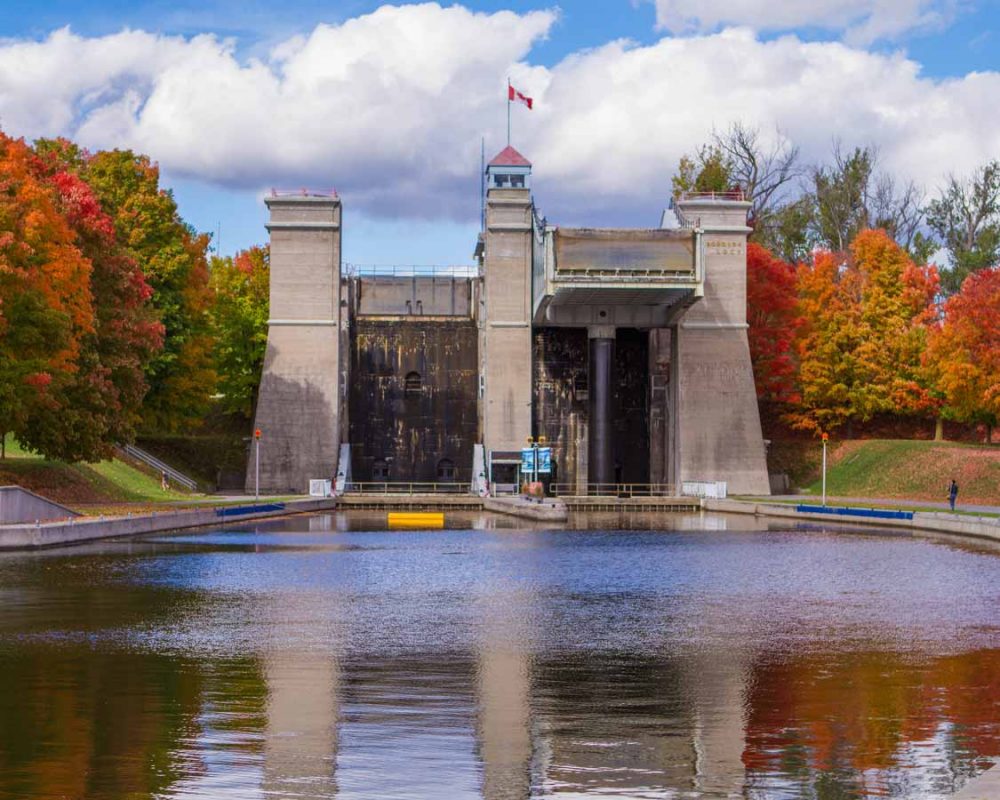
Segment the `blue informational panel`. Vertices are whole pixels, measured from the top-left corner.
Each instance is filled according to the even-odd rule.
[[[525,448],[521,450],[521,472],[523,476],[530,476],[534,471],[534,448]]]
[[[537,474],[551,474],[551,447],[540,447],[538,448],[523,448],[521,451],[521,472],[523,476],[528,477],[536,473],[535,462],[535,453],[537,452],[538,463],[537,468]]]
[[[539,474],[551,474],[551,448],[547,447],[542,448],[538,448],[538,468],[537,470]]]

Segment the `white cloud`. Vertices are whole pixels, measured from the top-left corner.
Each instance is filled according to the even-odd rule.
[[[756,30],[789,31],[798,28],[813,27],[845,33],[848,40],[862,45],[881,39],[891,39],[913,31],[942,27],[950,21],[956,12],[958,0],[654,0],[656,7],[658,26],[673,33],[706,32],[727,25],[747,26]]]
[[[921,76],[918,64],[900,55],[876,54],[840,43],[806,43],[791,35],[763,43],[748,29],[662,40],[645,47],[619,41],[573,54],[550,68],[530,63],[531,49],[557,21],[554,12],[480,14],[431,4],[382,9],[336,26],[321,25],[278,46],[265,60],[240,61],[234,43],[203,35],[189,39],[129,31],[96,39],[62,30],[39,42],[0,43],[0,117],[6,132],[31,137],[65,134],[91,147],[134,147],[156,158],[168,172],[232,188],[337,187],[349,208],[387,217],[476,219],[479,137],[485,131],[490,152],[503,146],[505,76],[537,100],[535,111],[514,107],[514,142],[535,164],[535,191],[544,212],[562,223],[645,224],[654,220],[669,191],[670,176],[681,154],[692,151],[712,131],[739,119],[771,132],[777,126],[812,159],[825,158],[835,137],[847,145],[876,143],[888,168],[932,187],[950,170],[964,172],[1000,152],[1000,72],[977,73],[943,82]]]

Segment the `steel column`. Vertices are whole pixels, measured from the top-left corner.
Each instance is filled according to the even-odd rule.
[[[589,388],[588,483],[612,484],[615,478],[612,443],[615,338],[613,327],[597,326],[589,329]]]

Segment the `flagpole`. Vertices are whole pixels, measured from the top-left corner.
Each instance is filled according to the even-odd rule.
[[[510,105],[511,84],[508,76],[507,108],[507,146],[510,146],[511,142],[511,118]]]

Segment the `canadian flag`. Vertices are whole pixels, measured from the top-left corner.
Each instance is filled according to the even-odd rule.
[[[508,84],[508,100],[513,101],[517,100],[523,103],[531,110],[533,107],[533,99],[516,90],[512,85]]]

